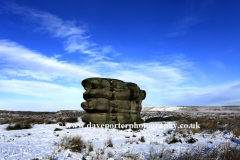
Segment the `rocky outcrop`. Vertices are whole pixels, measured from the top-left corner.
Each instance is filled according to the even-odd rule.
[[[140,113],[142,108],[141,103],[145,99],[146,95],[145,91],[140,89],[135,83],[125,82],[117,79],[101,78],[90,78],[82,80],[82,84],[86,92],[83,93],[83,97],[86,101],[81,104],[81,106],[87,113],[82,118],[83,122],[87,123],[91,122],[97,124],[119,124],[117,123],[126,124],[136,122],[140,120]]]

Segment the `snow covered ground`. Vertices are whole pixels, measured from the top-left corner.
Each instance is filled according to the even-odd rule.
[[[239,113],[240,115],[240,106],[153,106],[149,107],[143,107],[142,110],[144,112],[154,112],[158,111],[165,112],[163,111],[170,112],[188,112],[195,113],[199,112],[206,113]]]
[[[185,107],[175,106],[155,106],[153,107],[143,107],[142,111],[178,111],[184,108]]]
[[[168,129],[159,128],[155,128],[148,126],[139,132],[133,131],[129,129],[127,130],[108,129],[100,128],[80,128],[68,129],[64,126],[59,126],[56,124],[35,124],[32,129],[14,130],[9,131],[5,130],[7,125],[0,125],[0,160],[35,159],[33,158],[44,159],[49,159],[51,156],[58,160],[65,159],[82,159],[83,155],[88,159],[97,159],[97,153],[102,149],[105,153],[101,155],[99,159],[108,159],[109,154],[110,153],[114,156],[110,159],[120,159],[125,156],[138,154],[140,159],[149,159],[149,151],[152,146],[155,152],[164,148],[166,152],[170,152],[177,155],[187,150],[197,151],[201,148],[207,147],[210,150],[220,144],[229,143],[232,147],[240,143],[239,139],[231,140],[233,136],[231,132],[222,132],[218,131],[212,134],[208,134],[205,132],[192,135],[193,138],[197,139],[197,142],[193,143],[187,143],[187,140],[191,137],[186,137],[184,138],[179,135],[182,142],[168,144],[166,141],[172,137]],[[80,135],[86,143],[88,142],[92,142],[94,151],[90,152],[87,157],[84,152],[82,153],[71,152],[70,150],[65,150],[58,152],[58,146],[54,145],[55,142],[59,142],[60,138],[66,135],[73,136]],[[109,138],[112,138],[113,147],[107,147],[106,143]],[[160,122],[147,123],[149,125],[163,124]],[[54,132],[54,128],[61,128],[64,130]],[[139,142],[143,135],[145,139],[145,142]],[[175,122],[165,122],[165,125],[169,123],[173,124]]]

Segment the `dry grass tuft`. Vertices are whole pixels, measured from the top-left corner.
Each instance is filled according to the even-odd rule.
[[[80,152],[80,154],[85,147],[86,149],[86,146],[84,142],[83,141],[81,136],[63,136],[62,138],[61,136],[59,143],[55,143],[55,146],[56,144],[59,148],[59,151],[69,149],[74,152]]]
[[[197,133],[199,133],[199,129],[193,128],[191,128],[192,134],[195,135]]]
[[[240,121],[240,115],[237,115],[236,114],[235,119]]]
[[[114,156],[114,155],[110,150],[107,155],[108,158],[113,158]]]
[[[240,135],[240,128],[234,128],[233,130],[233,134],[237,137],[239,137]]]
[[[171,140],[167,140],[165,141],[169,144],[180,142],[181,144],[182,142],[180,138],[175,138],[177,137],[173,135],[170,139]]]
[[[108,147],[113,147],[112,138],[111,137],[107,140],[106,145]]]
[[[188,160],[208,160],[212,159],[231,160],[239,160],[240,158],[240,154],[239,145],[234,147],[230,147],[230,143],[225,143],[227,144],[221,144],[211,149],[207,147],[202,149],[198,151],[193,151],[195,150],[188,149],[184,152],[177,156],[172,154],[173,153],[176,151],[174,150],[167,151],[163,146],[158,153],[155,153],[153,149],[154,148],[150,148],[149,157],[151,160],[165,159],[169,159]]]
[[[93,149],[93,144],[94,143],[90,142],[88,144],[88,151],[91,152],[95,149]]]

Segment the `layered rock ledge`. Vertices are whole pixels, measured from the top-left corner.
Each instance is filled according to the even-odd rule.
[[[82,81],[82,85],[86,91],[83,93],[83,97],[86,101],[81,104],[81,106],[87,113],[82,118],[83,122],[88,123],[90,122],[94,124],[116,124],[120,123],[123,124],[127,124],[137,122],[141,119],[140,117],[140,113],[142,109],[141,105],[146,96],[146,92],[138,87],[136,83],[125,82],[117,79],[103,78],[87,78]]]

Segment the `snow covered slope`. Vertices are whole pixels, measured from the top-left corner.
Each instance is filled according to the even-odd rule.
[[[185,107],[173,106],[156,106],[152,107],[144,107],[143,106],[142,111],[178,111],[184,108]]]
[[[64,159],[74,159],[72,160],[82,159],[83,155],[87,155],[87,159],[97,159],[97,154],[100,150],[104,150],[104,154],[101,154],[102,159],[106,159],[109,157],[109,153],[112,153],[113,158],[119,159],[129,154],[135,154],[139,155],[139,159],[149,159],[149,148],[152,147],[157,149],[165,147],[165,150],[170,152],[174,151],[176,155],[189,149],[194,151],[200,147],[206,146],[211,149],[220,144],[228,142],[232,146],[233,146],[240,141],[231,141],[232,133],[215,132],[213,135],[204,133],[197,133],[191,136],[199,140],[196,143],[190,144],[186,142],[186,138],[180,137],[182,139],[182,143],[178,142],[179,143],[168,144],[166,141],[171,138],[171,134],[167,134],[169,129],[157,128],[151,128],[148,126],[139,132],[128,130],[107,129],[101,128],[82,128],[68,129],[64,126],[60,127],[55,124],[40,124],[38,125],[34,125],[32,129],[6,131],[5,129],[7,125],[0,125],[0,159],[3,160],[30,159],[36,158],[45,159],[52,156],[59,160]],[[57,146],[53,144],[59,142],[61,137],[66,135],[72,135],[70,136],[80,135],[85,142],[92,142],[94,151],[87,154],[85,153],[77,153],[66,150],[59,151]],[[106,141],[112,137],[113,147],[106,147]],[[164,124],[160,122],[153,122],[149,125]],[[61,128],[64,130],[54,132],[54,128]],[[140,142],[141,136],[145,136],[145,142]],[[168,122],[163,123],[168,125]],[[171,122],[172,125],[175,122]]]

